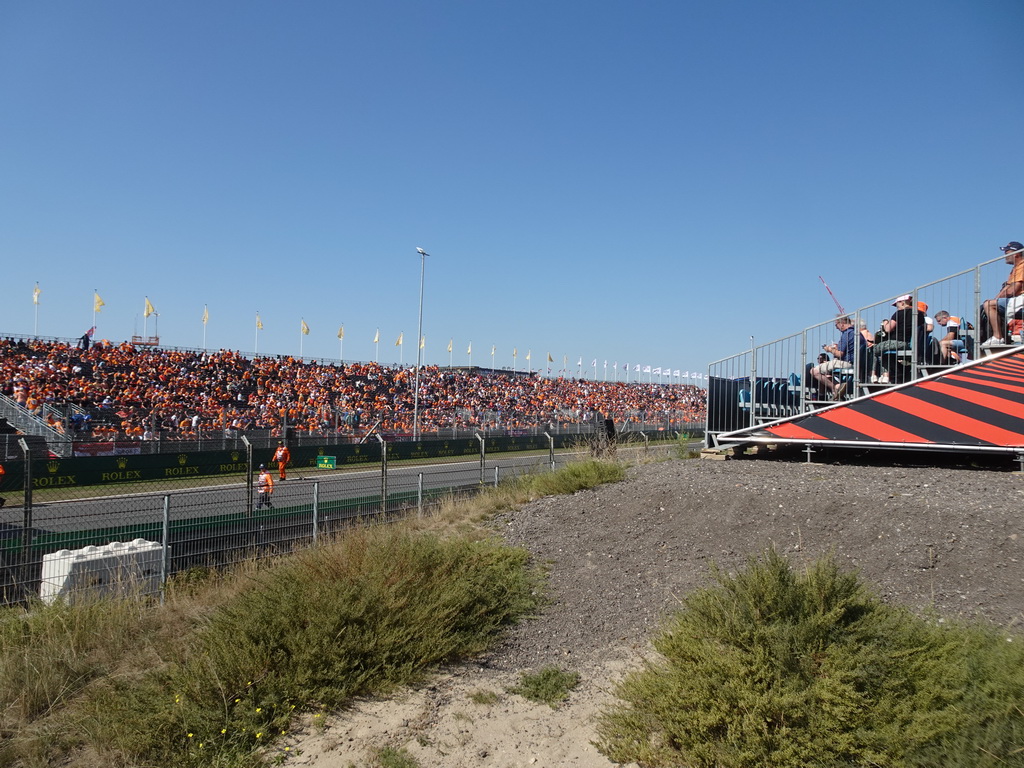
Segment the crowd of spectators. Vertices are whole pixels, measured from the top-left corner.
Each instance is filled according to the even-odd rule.
[[[261,430],[280,436],[286,426],[300,433],[361,435],[373,428],[392,434],[413,432],[415,368],[367,363],[327,363],[288,357],[247,357],[236,351],[186,351],[97,342],[86,349],[57,341],[0,339],[0,391],[59,431],[86,435],[93,440],[184,439]],[[705,390],[693,385],[594,381],[532,374],[428,366],[421,368],[417,423],[422,434],[444,429],[519,429],[543,424],[587,421],[597,413],[620,422],[667,418],[679,423],[703,422],[706,410]]]

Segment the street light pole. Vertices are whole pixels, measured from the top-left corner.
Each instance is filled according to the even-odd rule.
[[[416,251],[421,255],[421,264],[419,308],[418,330],[416,343],[417,345],[417,360],[414,381],[414,414],[413,435],[414,441],[419,441],[418,413],[419,382],[423,343],[422,326],[425,259],[428,254],[421,248],[417,246]]]

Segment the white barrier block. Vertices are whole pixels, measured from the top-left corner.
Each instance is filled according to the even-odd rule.
[[[162,555],[162,544],[136,538],[130,542],[113,542],[104,546],[87,546],[77,550],[62,550],[43,556],[40,596],[45,603],[52,603],[57,597],[88,589],[107,594],[155,594],[159,592]]]

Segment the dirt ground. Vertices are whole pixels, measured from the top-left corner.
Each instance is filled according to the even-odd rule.
[[[611,685],[650,651],[650,640],[662,621],[692,589],[709,584],[711,562],[730,571],[772,546],[798,564],[832,553],[887,600],[951,617],[979,618],[1021,631],[1024,617],[1024,475],[978,469],[860,466],[740,459],[726,461],[678,460],[636,466],[626,481],[563,497],[544,498],[500,517],[494,526],[509,543],[527,548],[549,570],[551,602],[540,615],[517,626],[487,656],[437,674],[425,685],[389,699],[361,701],[349,711],[313,721],[288,744],[288,765],[340,768],[374,766],[373,755],[384,746],[407,751],[421,768],[612,767],[593,745],[595,716],[613,700]],[[557,711],[507,692],[524,673],[552,665],[581,674],[581,684]]]

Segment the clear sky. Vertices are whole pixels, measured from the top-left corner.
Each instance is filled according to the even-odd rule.
[[[117,341],[158,330],[164,345],[202,347],[207,306],[206,346],[253,352],[260,313],[259,352],[337,359],[343,324],[345,359],[415,362],[421,260],[415,247],[427,250],[423,312],[424,360],[444,364],[476,364],[523,368],[599,363],[626,363],[705,371],[708,362],[800,329],[835,314],[821,274],[847,309],[864,305],[1001,255],[997,246],[1024,238],[1024,4],[1019,0],[696,1],[479,0],[72,2],[0,2],[0,335],[78,336],[93,324],[94,290],[103,299],[96,336]],[[142,318],[146,296],[160,317]]]

